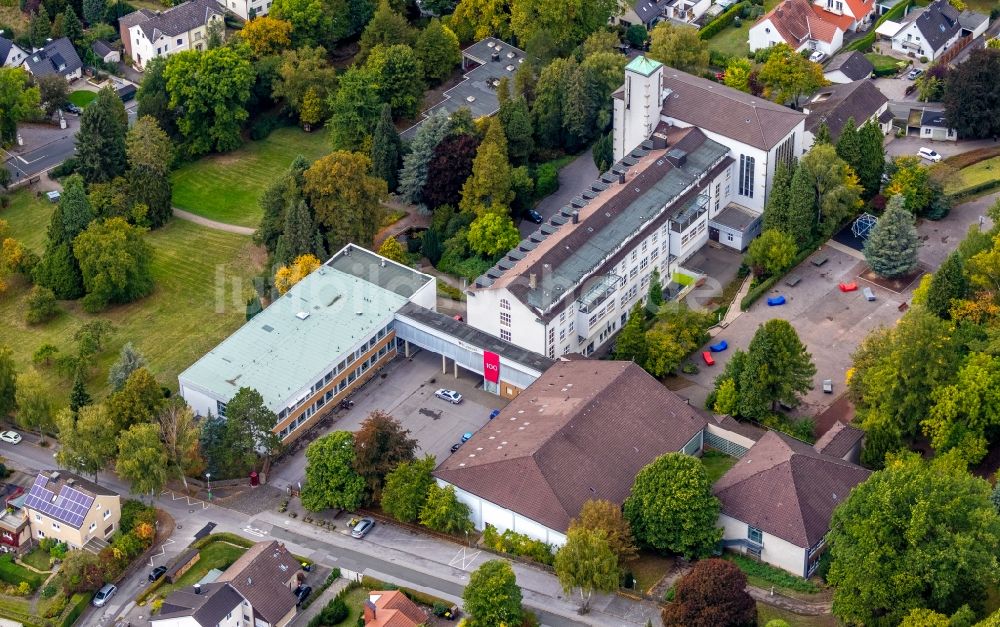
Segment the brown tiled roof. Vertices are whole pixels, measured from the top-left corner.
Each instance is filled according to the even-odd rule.
[[[665,99],[662,109],[663,114],[698,127],[764,150],[769,150],[781,141],[804,119],[804,115],[789,108],[706,79],[682,72],[669,67],[663,67],[663,87],[671,90]]]
[[[849,118],[853,117],[858,128],[888,102],[887,97],[876,87],[873,81],[865,79],[847,83],[830,85],[820,89],[804,107],[808,112],[806,130],[814,132],[825,121],[835,142]]]
[[[366,627],[415,627],[426,622],[428,617],[424,611],[415,603],[399,591],[371,591],[367,602],[375,608],[375,620],[366,622]]]
[[[855,409],[847,394],[843,394],[815,418],[814,435],[819,438],[835,425],[838,421],[847,424],[851,424],[855,416]]]
[[[218,578],[216,582],[228,582],[249,602],[255,613],[260,615],[268,623],[275,624],[295,607],[297,599],[291,588],[286,584],[300,568],[300,564],[283,545],[276,541],[257,543],[239,558]]]
[[[847,14],[839,15],[825,10],[818,5],[814,4],[811,7],[816,19],[810,20],[810,25],[814,37],[830,44],[834,39],[837,29],[847,32],[855,21]]]
[[[605,499],[620,504],[627,498],[637,472],[661,454],[678,451],[706,425],[707,419],[631,361],[558,361],[544,374],[434,471],[435,476],[457,487],[558,531],[564,531],[587,499]]]
[[[842,458],[850,452],[864,437],[864,431],[837,421],[823,436],[816,441],[814,448],[821,453],[835,457]]]
[[[769,431],[713,486],[713,491],[720,500],[722,513],[801,547],[812,547],[827,534],[833,509],[846,498],[853,487],[866,480],[871,472],[847,461],[817,452],[812,446],[778,432]]]

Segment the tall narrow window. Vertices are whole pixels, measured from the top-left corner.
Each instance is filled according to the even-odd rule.
[[[739,185],[739,195],[749,198],[753,198],[755,160],[755,158],[745,155],[740,155]]]

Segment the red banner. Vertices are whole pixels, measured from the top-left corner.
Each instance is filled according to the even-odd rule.
[[[485,380],[495,383],[499,383],[499,373],[500,359],[498,354],[487,351],[484,351],[483,355],[484,373]]]

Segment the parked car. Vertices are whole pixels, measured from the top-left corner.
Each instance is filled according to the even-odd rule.
[[[463,399],[462,395],[456,391],[447,389],[439,389],[435,392],[435,396],[454,404],[460,404]]]
[[[161,565],[153,569],[148,576],[148,582],[154,582],[164,575],[167,570],[167,567]]]
[[[18,444],[22,439],[19,433],[11,430],[0,432],[0,441],[1,441],[13,444]]]
[[[367,535],[375,525],[375,521],[371,518],[365,518],[361,519],[351,532],[352,537],[360,539]]]
[[[493,409],[489,415],[489,419],[491,420],[495,418],[500,415],[500,410],[498,409]]]
[[[108,601],[117,591],[117,587],[112,584],[106,584],[101,587],[95,595],[92,601],[92,605],[96,607],[103,607]]]
[[[297,605],[301,605],[308,597],[312,592],[313,588],[311,586],[303,585],[299,585],[294,592],[297,598]]]
[[[809,57],[809,60],[813,62],[818,63],[822,62],[827,56],[824,52],[818,50],[813,52]]]
[[[917,79],[923,72],[923,70],[919,68],[914,68],[907,73],[906,78],[912,81]]]
[[[526,215],[528,219],[532,222],[536,224],[541,224],[544,222],[544,218],[540,213],[533,209],[528,210]]]
[[[942,158],[940,154],[933,150],[925,147],[921,147],[918,151],[918,155],[922,158],[934,162],[940,162]]]
[[[78,115],[82,114],[83,110],[82,108],[72,103],[68,103],[64,108],[66,112]]]
[[[461,440],[462,443],[467,442],[473,436],[473,432],[465,432],[462,437]]]
[[[458,443],[453,444],[450,449],[451,453],[453,453],[457,452],[462,445],[464,443],[460,442],[456,442]]]

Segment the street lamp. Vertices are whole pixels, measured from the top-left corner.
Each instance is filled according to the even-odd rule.
[[[211,485],[210,480],[211,476],[211,472],[206,472],[207,487],[208,495],[208,500],[210,501],[212,500]]]

